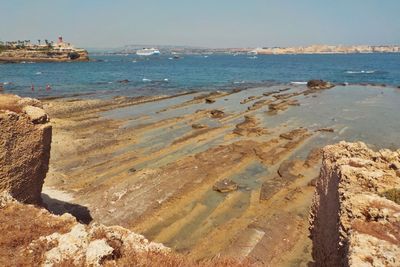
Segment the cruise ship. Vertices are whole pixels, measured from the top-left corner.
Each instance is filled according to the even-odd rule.
[[[137,51],[136,54],[140,56],[146,56],[159,55],[160,53],[161,52],[157,49],[153,48],[144,48],[142,49]]]

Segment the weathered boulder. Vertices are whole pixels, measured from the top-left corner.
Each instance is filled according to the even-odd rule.
[[[320,80],[310,80],[309,82],[308,80],[307,86],[308,88],[313,90],[328,89],[333,87],[335,86],[331,83],[326,81]]]
[[[319,178],[317,182],[310,217],[310,231],[313,244],[313,257],[317,266],[400,266],[400,207],[392,193],[400,191],[400,176],[395,166],[400,166],[400,150],[393,152],[389,150],[383,150],[376,152],[370,150],[364,143],[350,143],[342,142],[336,145],[327,146],[323,150],[323,162]]]
[[[25,99],[10,95],[0,95],[0,191],[7,191],[16,199],[22,202],[28,203],[41,204],[41,192],[45,177],[48,170],[52,132],[51,126],[48,122],[48,115],[39,107],[30,105],[30,104],[39,105],[39,103],[31,99]]]
[[[213,187],[213,190],[216,191],[223,193],[225,193],[237,190],[238,188],[238,184],[233,181],[227,179],[223,179],[223,180],[216,182]]]

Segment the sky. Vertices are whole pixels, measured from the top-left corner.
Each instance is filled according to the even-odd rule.
[[[19,40],[33,40],[42,39],[55,40],[60,34],[67,41],[81,47],[100,48],[110,48],[133,44],[180,45],[204,47],[254,47],[297,46],[315,44],[366,44],[375,45],[400,44],[400,0],[225,0],[140,0],[4,0],[0,0],[0,41]]]

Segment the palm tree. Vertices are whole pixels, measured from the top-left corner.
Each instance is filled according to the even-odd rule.
[[[38,44],[40,45],[41,44],[41,40],[39,38],[38,40]]]

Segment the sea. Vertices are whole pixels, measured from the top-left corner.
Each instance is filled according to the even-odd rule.
[[[259,55],[255,56],[223,54],[195,55],[180,55],[179,58],[164,54],[159,56],[141,57],[132,54],[118,55],[90,54],[91,62],[53,63],[38,63],[26,62],[15,64],[0,64],[0,82],[3,86],[5,92],[24,96],[41,98],[74,96],[104,98],[116,96],[167,95],[190,91],[230,90],[236,88],[245,88],[285,83],[302,84],[311,79],[322,79],[337,83],[362,84],[383,84],[396,87],[400,85],[400,54],[342,54],[308,55]]]

